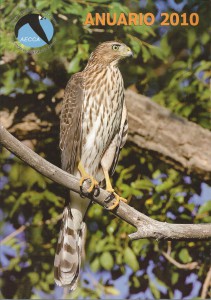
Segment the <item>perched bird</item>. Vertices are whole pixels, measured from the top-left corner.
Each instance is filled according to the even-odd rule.
[[[128,128],[127,119],[127,115],[124,96],[124,86],[122,77],[118,66],[118,62],[123,59],[133,55],[131,49],[124,44],[114,41],[108,41],[99,45],[91,55],[85,68],[82,72],[74,74],[69,81],[65,90],[61,114],[60,127],[60,143],[62,167],[64,170],[80,178],[80,186],[87,179],[91,180],[91,185],[88,191],[91,193],[100,183],[105,182],[107,191],[111,193],[115,198],[115,202],[109,209],[113,209],[118,205],[120,200],[126,201],[115,193],[112,187],[109,176],[113,174],[116,166],[120,151],[126,141]],[[76,289],[81,263],[81,254],[84,242],[85,230],[84,216],[90,203],[88,198],[82,199],[80,195],[70,190],[70,200],[63,213],[63,218],[57,247],[54,265],[55,281],[58,285],[68,287],[72,290]]]

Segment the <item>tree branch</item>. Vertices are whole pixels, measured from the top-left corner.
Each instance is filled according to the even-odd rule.
[[[188,269],[190,270],[195,269],[199,269],[199,263],[197,262],[193,262],[184,264],[180,263],[174,259],[171,255],[172,243],[173,242],[169,241],[167,243],[168,245],[166,253],[165,251],[161,251],[162,254],[166,259],[167,260],[178,268],[181,269]]]
[[[188,270],[198,269],[199,267],[198,262],[193,262],[184,264],[180,263],[173,258],[166,252],[163,251],[161,252],[162,254],[167,260],[178,268],[181,269],[190,269]]]
[[[211,237],[211,224],[171,224],[154,220],[139,212],[123,202],[121,202],[115,211],[112,211],[115,215],[137,228],[137,232],[131,234],[128,236],[132,239],[148,238],[165,239],[205,239]],[[43,175],[49,178],[55,182],[65,187],[78,193],[80,193],[79,180],[75,177],[52,164],[48,162],[19,141],[13,136],[0,124],[0,143],[6,148],[18,157]],[[111,200],[110,204],[106,200],[110,194],[101,188],[98,197],[92,195],[91,199],[106,208],[113,204]]]
[[[190,122],[183,118],[177,116],[167,109],[155,103],[151,99],[136,93],[129,89],[125,92],[127,108],[129,115],[129,140],[139,147],[153,152],[162,160],[166,163],[173,165],[174,168],[189,174],[195,174],[203,180],[207,181],[211,179],[211,132],[192,122]],[[3,103],[4,110],[0,110],[0,123],[20,140],[29,139],[45,138],[52,134],[56,135],[59,127],[59,118],[55,121],[54,116],[58,116],[61,106],[58,100],[63,98],[63,89],[57,92],[57,101],[51,104],[51,110],[47,101],[45,109],[40,110],[39,104],[29,108],[23,117],[18,108],[20,101],[23,106],[23,100],[18,98],[15,103],[16,107],[12,106],[9,111],[6,106],[11,102],[6,99]]]
[[[204,282],[201,295],[201,299],[206,299],[209,287],[211,286],[211,267],[210,267]]]
[[[41,226],[45,224],[50,225],[48,224],[57,223],[61,218],[62,220],[63,214],[59,214],[61,215],[57,215],[57,216],[44,221],[40,221],[34,224],[30,223],[27,222],[26,224],[22,225],[17,229],[11,233],[1,240],[1,244],[5,244],[11,239],[18,235],[22,232],[28,227],[33,226]]]
[[[27,226],[28,228],[28,224],[24,225],[22,225],[17,229],[11,233],[1,240],[1,244],[7,243],[8,241],[18,235],[26,229]]]
[[[175,168],[185,172],[189,174],[193,173],[204,180],[211,180],[211,132],[190,121],[175,115],[167,109],[157,104],[145,96],[138,94],[128,89],[126,92],[126,102],[129,115],[129,128],[130,132],[129,139],[134,143],[141,148],[153,151],[159,156],[159,158],[170,164]]]

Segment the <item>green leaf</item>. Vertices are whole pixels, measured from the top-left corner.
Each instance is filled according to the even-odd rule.
[[[142,57],[144,62],[147,62],[151,57],[151,56],[150,52],[148,48],[144,46],[143,45],[141,49],[142,51]]]
[[[153,46],[151,48],[150,46],[150,51],[151,55],[155,56],[161,60],[164,60],[165,58],[164,53],[161,48]]]
[[[185,106],[181,109],[181,115],[185,117],[188,117],[192,112],[195,107],[195,106],[196,105],[192,104],[193,105],[189,104]]]
[[[147,239],[139,239],[141,240],[136,240],[132,242],[132,246],[134,253],[138,256],[140,256],[142,250],[143,252],[143,249],[146,249],[149,244],[149,240]]]
[[[174,272],[172,275],[171,279],[172,285],[175,285],[178,281],[179,277],[179,273]]]
[[[28,276],[30,279],[31,284],[34,285],[39,281],[39,276],[37,272],[32,272],[28,274]]]
[[[129,13],[129,8],[117,2],[112,2],[111,6],[110,4],[109,6],[109,10],[111,15],[113,15],[115,13],[117,14],[117,18],[119,18],[120,13],[124,12],[125,16],[126,15]]]
[[[188,250],[185,248],[183,248],[179,253],[179,257],[182,262],[184,263],[188,263],[192,261],[192,259],[189,254]]]
[[[124,259],[126,264],[135,272],[138,270],[139,270],[139,264],[135,254],[134,253],[131,248],[127,247],[124,252]]]
[[[208,32],[204,32],[201,37],[202,44],[204,45],[210,41],[210,34]]]
[[[186,69],[187,68],[187,64],[183,61],[176,61],[172,64],[172,68],[173,70],[176,69],[174,70],[181,69]]]
[[[114,264],[114,261],[112,256],[110,252],[104,252],[100,257],[100,263],[103,268],[107,270],[111,270]]]
[[[145,179],[141,180],[137,180],[135,181],[131,184],[132,188],[139,189],[148,190],[152,190],[150,189],[154,186],[152,182],[148,179]]]
[[[211,211],[211,200],[209,201],[208,201],[201,206],[198,211],[198,214],[200,214]]]
[[[155,192],[161,193],[161,192],[169,190],[173,185],[175,183],[170,179],[167,180],[163,183],[157,186],[156,186],[155,190],[157,191]]]
[[[18,210],[21,205],[25,204],[26,200],[25,198],[25,194],[28,194],[26,193],[22,193],[19,198],[18,198],[13,206],[11,211],[9,212],[9,216],[12,217],[17,210]]]
[[[107,238],[103,238],[105,239],[101,239],[96,245],[96,248],[95,249],[97,253],[99,253],[103,252],[105,244],[107,243]]]
[[[194,47],[193,46],[197,41],[196,33],[195,29],[189,29],[188,32],[187,39],[188,37],[187,41],[188,39],[188,47],[190,48]]]
[[[80,69],[80,61],[81,59],[77,56],[75,56],[71,61],[68,67],[68,73],[75,73],[79,71]]]
[[[111,286],[105,286],[104,289],[105,293],[108,294],[116,296],[120,294],[120,293],[115,287]]]
[[[160,293],[156,286],[155,285],[152,281],[149,281],[149,285],[153,295],[154,295],[155,299],[160,299]]]

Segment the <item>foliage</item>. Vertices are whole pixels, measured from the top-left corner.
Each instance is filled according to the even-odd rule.
[[[171,1],[164,5],[164,1],[118,1],[102,0],[78,1],[62,0],[58,1],[31,0],[18,3],[5,1],[1,6],[4,20],[1,24],[1,49],[2,55],[1,74],[1,96],[0,109],[11,111],[17,106],[18,110],[13,123],[18,124],[27,114],[38,113],[41,121],[46,119],[52,125],[48,135],[42,133],[27,137],[33,140],[34,150],[56,165],[60,166],[58,143],[58,116],[57,112],[61,98],[60,94],[72,74],[83,69],[91,52],[100,41],[120,39],[132,48],[135,54],[133,60],[124,62],[121,67],[126,87],[131,86],[177,114],[197,123],[206,128],[210,128],[210,110],[208,80],[210,65],[208,61],[210,37],[208,30],[208,1],[179,1]],[[166,241],[157,241],[145,239],[131,242],[127,236],[135,229],[116,218],[94,203],[88,212],[87,219],[88,233],[87,237],[85,266],[80,286],[71,296],[74,300],[80,298],[101,299],[116,297],[163,298],[183,298],[190,295],[199,296],[210,264],[210,243],[203,241],[172,241],[171,246],[171,257],[182,264],[197,261],[199,266],[195,270],[179,269],[163,257],[162,252],[170,249]],[[2,204],[2,218],[1,225],[4,238],[22,228],[19,234],[4,239],[1,253],[2,269],[2,297],[15,299],[24,298],[37,299],[59,297],[61,291],[55,288],[53,278],[53,263],[56,244],[60,225],[57,218],[62,212],[66,196],[64,190],[28,167],[2,148],[0,155],[1,167],[0,174],[0,185]],[[153,153],[145,152],[128,143],[121,153],[121,158],[114,177],[114,184],[123,197],[127,197],[133,207],[157,220],[175,223],[194,223],[211,222],[210,211],[210,202],[194,201],[196,195],[201,195],[203,185],[198,178],[178,172],[154,157]],[[50,12],[56,20],[56,41],[51,50],[38,54],[26,54],[14,46],[14,17],[27,8],[34,8],[35,4],[37,9]],[[123,11],[127,15],[129,11],[145,13],[149,11],[158,16],[154,26],[138,26],[88,27],[82,25],[88,12],[114,12],[119,13]],[[201,21],[197,27],[170,26],[166,28],[159,26],[159,15],[161,10],[171,12],[175,11],[191,13],[197,11]],[[120,281],[122,287],[127,282],[126,290],[116,287]],[[198,285],[198,290],[193,289]]]

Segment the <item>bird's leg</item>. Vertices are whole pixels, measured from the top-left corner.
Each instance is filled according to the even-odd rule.
[[[112,186],[108,172],[109,171],[105,171],[104,169],[105,178],[106,182],[106,190],[111,193],[114,193],[114,190]]]
[[[108,208],[109,210],[113,210],[114,209],[118,206],[120,201],[122,201],[126,203],[127,201],[126,199],[121,197],[117,194],[115,193],[113,188],[111,184],[110,178],[107,170],[103,169],[105,177],[106,183],[106,190],[111,193],[114,197],[115,199],[115,203]]]
[[[94,176],[90,176],[85,170],[81,162],[81,160],[78,165],[78,169],[81,175],[80,182],[80,188],[82,188],[82,186],[84,182],[84,181],[89,180],[91,181],[91,185],[87,191],[89,193],[93,192],[94,189],[99,185],[97,181],[92,177]]]

